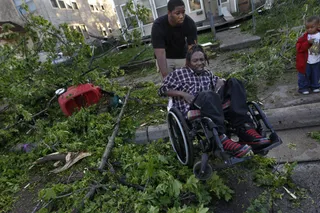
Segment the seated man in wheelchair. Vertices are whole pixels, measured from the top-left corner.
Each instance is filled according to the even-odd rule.
[[[165,78],[159,91],[159,95],[172,97],[173,107],[177,108],[186,119],[188,116],[188,111],[196,109],[200,110],[201,116],[209,117],[213,122],[217,131],[222,145],[225,152],[237,158],[242,158],[252,154],[252,150],[262,149],[271,145],[272,143],[269,139],[262,136],[256,131],[254,123],[248,113],[248,107],[246,99],[246,93],[243,84],[238,80],[233,78],[225,80],[213,75],[211,71],[204,68],[208,61],[207,57],[202,47],[198,45],[193,45],[188,51],[186,57],[186,67],[180,68],[171,73]],[[239,138],[239,142],[235,142],[226,136],[225,119],[230,124]]]

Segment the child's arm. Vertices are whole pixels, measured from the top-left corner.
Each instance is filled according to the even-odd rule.
[[[307,38],[307,35],[306,34],[304,35],[300,38],[299,38],[297,43],[296,46],[296,51],[299,52],[299,53],[308,51],[308,49],[313,45],[311,44],[310,44]]]

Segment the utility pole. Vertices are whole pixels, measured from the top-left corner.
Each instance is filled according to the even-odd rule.
[[[256,26],[255,11],[255,5],[254,0],[251,0],[252,14],[253,29],[253,34],[257,33],[256,32]]]
[[[210,9],[208,13],[210,19],[210,23],[211,31],[213,35],[213,39],[215,40],[216,36],[216,32],[214,24],[214,19],[212,11],[211,2],[211,0],[208,0],[209,5],[209,9]]]

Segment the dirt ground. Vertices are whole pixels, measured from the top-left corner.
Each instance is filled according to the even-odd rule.
[[[234,68],[240,69],[246,66],[243,64],[242,64],[234,59],[234,54],[238,54],[250,52],[254,50],[255,49],[243,49],[241,50],[237,50],[225,52],[219,52],[217,53],[217,57],[214,58],[209,60],[209,63],[207,67],[210,70],[214,72],[219,72],[230,73],[234,71],[236,69]]]

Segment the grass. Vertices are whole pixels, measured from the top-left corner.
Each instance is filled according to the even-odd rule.
[[[208,32],[204,33],[198,34],[198,43],[201,44],[209,42],[214,42],[216,41],[213,36],[212,32]]]
[[[316,131],[318,132],[311,132],[310,134],[311,138],[315,139],[319,144],[320,142],[320,131]]]

